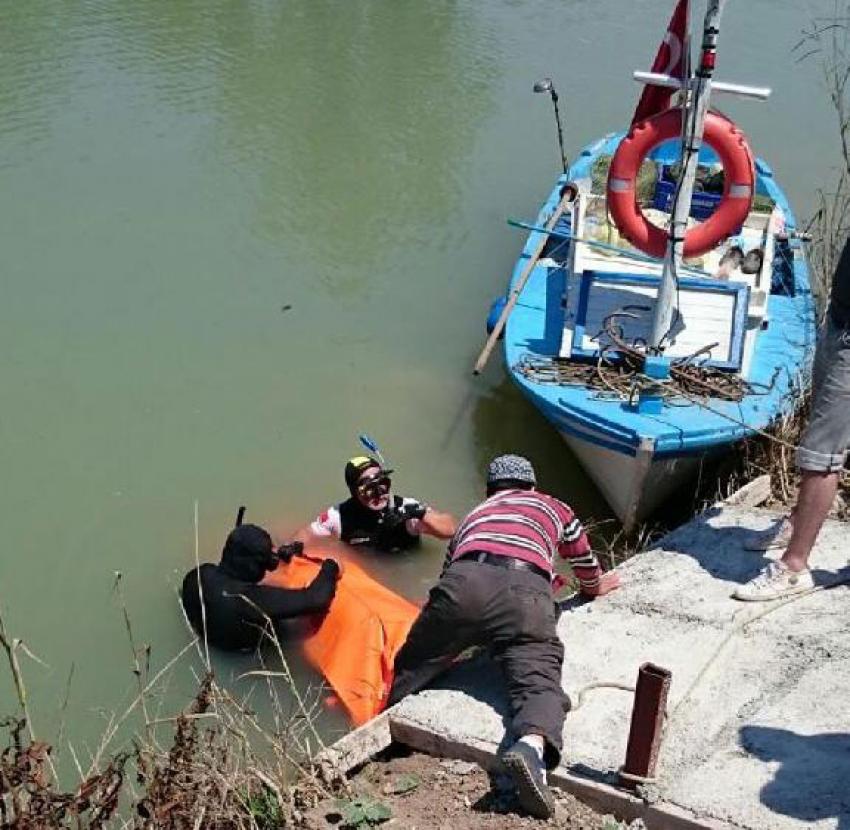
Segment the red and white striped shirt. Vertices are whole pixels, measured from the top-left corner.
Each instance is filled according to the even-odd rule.
[[[554,564],[556,552],[569,562],[583,590],[589,590],[597,587],[602,572],[597,559],[591,548],[583,527],[568,505],[553,497],[535,490],[512,489],[497,492],[472,510],[461,522],[449,546],[447,564],[469,553],[480,552],[513,557],[536,565],[554,576]]]

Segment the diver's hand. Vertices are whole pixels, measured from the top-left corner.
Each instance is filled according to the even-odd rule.
[[[337,561],[330,559],[323,560],[318,573],[307,589],[311,596],[315,605],[316,611],[322,612],[326,611],[335,595],[341,571]]]
[[[414,502],[398,507],[389,507],[382,516],[382,523],[386,528],[394,529],[412,519],[421,520],[427,512],[428,508],[424,505],[418,502]]]
[[[301,541],[295,541],[291,543],[279,546],[276,552],[279,560],[287,564],[292,560],[293,556],[300,556],[303,552],[304,546]]]
[[[385,509],[381,514],[379,520],[379,524],[385,528],[390,529],[394,529],[403,524],[407,520],[402,509],[392,506]]]
[[[427,506],[418,502],[414,502],[403,506],[400,511],[403,515],[405,520],[415,519],[420,520],[424,517],[428,510]]]

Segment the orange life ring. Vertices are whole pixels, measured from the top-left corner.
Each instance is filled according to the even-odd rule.
[[[607,186],[608,209],[621,233],[637,248],[652,256],[663,258],[667,249],[668,232],[651,223],[642,212],[636,199],[636,179],[642,163],[652,150],[664,142],[681,136],[681,109],[672,108],[634,125],[620,143],[611,162]],[[754,194],[755,174],[753,156],[745,136],[730,120],[710,111],[705,119],[704,142],[717,153],[724,171],[724,187],[722,200],[712,215],[705,221],[687,231],[684,244],[684,257],[695,257],[707,252],[741,226],[749,213]]]

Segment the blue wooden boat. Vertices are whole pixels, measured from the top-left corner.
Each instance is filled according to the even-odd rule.
[[[626,133],[611,133],[586,147],[565,174],[560,176],[533,224],[509,286],[521,290],[505,327],[504,356],[511,378],[563,437],[628,531],[647,517],[694,477],[703,459],[793,413],[805,384],[815,338],[815,316],[806,258],[790,203],[765,160],[755,159],[755,191],[748,214],[737,232],[697,259],[677,260],[674,327],[662,350],[649,349],[652,315],[668,262],[646,256],[625,241],[606,208],[605,184],[598,179]],[[668,140],[647,155],[644,212],[662,226],[675,220],[668,212],[673,188],[669,171],[683,168],[681,142]],[[721,195],[696,191],[684,218],[690,225],[714,211]],[[707,180],[718,172],[719,157],[704,143],[692,167]],[[544,233],[569,182],[577,194],[549,234]],[[629,347],[641,353],[645,362],[629,369]],[[677,372],[697,379],[680,385],[675,382]],[[519,284],[533,262],[527,282]]]

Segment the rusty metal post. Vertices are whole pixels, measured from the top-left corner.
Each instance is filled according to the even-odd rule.
[[[620,772],[620,784],[633,790],[641,782],[654,777],[661,741],[669,689],[672,677],[671,671],[650,663],[645,663],[639,667],[625,762]]]

